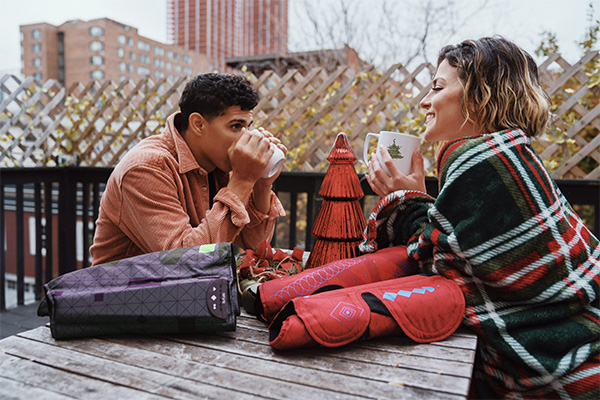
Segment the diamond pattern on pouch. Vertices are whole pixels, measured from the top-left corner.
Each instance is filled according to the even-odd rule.
[[[351,330],[358,321],[360,317],[363,313],[364,309],[358,306],[351,304],[343,302],[339,302],[329,315],[335,319],[339,322],[349,330]]]
[[[410,298],[413,293],[421,294],[425,294],[427,292],[433,292],[435,289],[432,287],[424,287],[420,288],[416,288],[410,291],[400,290],[397,293],[385,292],[383,296],[384,299],[392,301],[395,301],[396,297],[399,296],[403,296],[409,298]]]

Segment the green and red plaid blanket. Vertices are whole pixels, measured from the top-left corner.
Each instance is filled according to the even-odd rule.
[[[600,398],[600,314],[599,299],[600,245],[568,203],[532,148],[530,138],[518,129],[453,140],[445,145],[438,157],[440,192],[436,199],[417,191],[397,191],[383,198],[370,216],[361,251],[374,251],[377,247],[406,244],[410,256],[419,262],[423,272],[442,275],[457,282],[463,290],[467,305],[463,323],[473,328],[480,338],[474,376],[477,397],[542,398]]]

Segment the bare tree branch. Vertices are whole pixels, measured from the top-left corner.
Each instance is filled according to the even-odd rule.
[[[348,46],[356,50],[362,59],[382,68],[386,68],[392,64],[400,62],[406,66],[429,61],[437,55],[433,52],[456,37],[461,30],[487,6],[488,0],[474,2],[465,0],[321,0],[317,1],[303,0],[295,0],[290,3],[293,9],[291,13],[302,29],[302,33],[290,38],[290,49],[308,50],[341,48]]]

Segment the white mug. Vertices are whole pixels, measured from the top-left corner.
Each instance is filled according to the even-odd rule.
[[[285,155],[283,151],[277,146],[273,144],[269,145],[274,149],[274,153],[271,157],[263,174],[263,178],[269,178],[276,174],[280,169],[285,160]]]
[[[376,153],[379,161],[388,175],[391,175],[384,163],[382,156],[380,152],[380,147],[386,148],[393,160],[395,165],[399,171],[406,175],[412,173],[412,156],[415,150],[420,146],[421,140],[419,137],[396,132],[382,131],[379,133],[367,133],[363,149],[363,160],[368,165],[368,160],[369,140],[371,136],[378,138]]]
[[[270,147],[274,150],[274,152],[269,161],[266,167],[262,176],[264,178],[269,178],[276,174],[280,169],[286,158],[285,154],[279,147],[272,143],[270,143]],[[261,132],[257,129],[252,132],[260,133]]]

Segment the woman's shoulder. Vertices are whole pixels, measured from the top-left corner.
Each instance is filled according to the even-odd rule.
[[[462,165],[467,162],[471,165],[476,164],[492,157],[497,157],[513,148],[517,146],[530,145],[531,139],[522,130],[506,130],[472,136],[467,136],[449,141],[441,148],[437,158],[437,165],[440,175],[453,165],[458,163]]]

